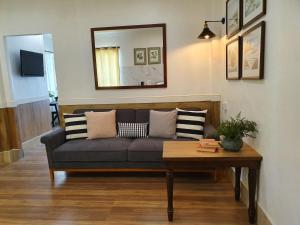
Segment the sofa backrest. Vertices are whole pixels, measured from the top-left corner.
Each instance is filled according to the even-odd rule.
[[[117,109],[117,122],[149,122],[149,109],[158,110],[171,110],[177,108],[193,110],[203,110],[207,109],[208,111],[206,118],[206,124],[210,124],[214,126],[214,127],[218,127],[220,122],[220,101],[195,101],[193,102],[173,102],[151,103],[141,103],[119,104],[106,104],[84,105],[60,105],[60,115],[62,118],[62,113],[71,113],[73,112],[78,113],[82,113],[88,111],[108,111],[112,109]]]
[[[152,109],[116,109],[116,122],[131,123],[149,123],[150,115],[150,110]],[[75,113],[83,113],[91,111],[96,112],[105,112],[113,110],[111,109],[76,109],[72,112]],[[175,108],[169,108],[167,109],[155,109],[153,110],[160,111],[168,111],[175,110]],[[201,110],[203,109],[197,108],[185,108],[186,110],[197,111]]]
[[[136,110],[132,109],[117,109],[116,112],[116,121],[119,122],[135,123],[136,121]],[[110,111],[113,109],[77,109],[72,112],[74,113],[83,113],[91,111],[98,112],[103,112]]]
[[[116,112],[116,122],[139,123],[144,123],[149,122],[150,109],[117,109]],[[113,109],[77,109],[72,112],[74,113],[83,113],[91,111],[98,112],[104,112],[112,110]],[[167,110],[161,110],[164,111],[169,111]]]

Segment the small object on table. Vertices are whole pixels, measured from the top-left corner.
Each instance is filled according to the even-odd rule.
[[[203,152],[213,152],[211,153],[217,152],[220,147],[219,142],[218,142],[213,139],[201,139],[199,142],[199,146],[198,151]]]
[[[209,152],[214,153],[218,151],[218,148],[203,148],[201,147],[197,149],[197,151],[202,152]]]

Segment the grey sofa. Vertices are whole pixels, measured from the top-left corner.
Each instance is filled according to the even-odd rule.
[[[175,139],[153,138],[132,139],[126,138],[118,138],[98,139],[92,140],[82,139],[67,141],[65,139],[65,132],[63,128],[60,128],[42,137],[41,141],[46,147],[48,161],[51,178],[54,179],[54,171],[164,171],[165,167],[162,159],[163,141]],[[149,109],[120,109],[116,111],[116,122],[135,122],[140,123],[145,122],[149,122]],[[206,124],[204,129],[205,137],[208,138],[217,138],[215,130],[210,124]],[[81,109],[79,110],[75,110],[74,113],[83,113],[87,111],[107,111],[109,110]],[[194,139],[179,138],[175,141],[190,140]]]

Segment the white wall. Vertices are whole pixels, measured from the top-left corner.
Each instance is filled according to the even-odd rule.
[[[53,33],[57,78],[61,104],[138,102],[218,99],[218,96],[211,96],[210,69],[210,63],[209,51],[211,46],[209,42],[200,41],[196,38],[201,31],[204,20],[211,17],[211,0],[167,0],[163,1],[157,0],[150,1],[130,0],[94,0],[86,1],[82,0],[64,1],[58,0],[46,1],[30,0],[25,3],[15,0],[1,1],[0,14],[0,29],[1,35],[8,34]],[[168,88],[161,89],[129,90],[118,90],[96,91],[94,87],[94,83],[90,28],[95,27],[142,24],[167,23]],[[3,56],[3,46],[0,42],[0,60]],[[2,68],[3,74],[7,73],[6,68]]]
[[[235,115],[241,111],[247,118],[258,122],[259,134],[256,140],[247,140],[263,155],[263,160],[260,175],[258,203],[273,223],[273,225],[299,225],[299,219],[300,197],[299,193],[300,187],[300,178],[299,174],[300,166],[299,138],[300,112],[300,106],[299,102],[300,90],[299,62],[300,56],[300,31],[299,27],[300,13],[300,0],[269,0],[267,7],[267,16],[262,19],[266,21],[265,79],[260,81],[225,81],[225,46],[226,42],[225,38],[213,41],[213,54],[212,56],[213,64],[217,66],[212,68],[214,89],[217,92],[222,94],[222,103],[227,102],[228,112],[222,112],[223,119]],[[225,15],[225,0],[219,6],[221,10],[218,17]]]
[[[36,52],[44,54],[44,43],[42,35],[29,35],[27,36],[9,36],[5,37],[6,59],[9,77],[12,85],[12,92],[15,104],[19,104],[31,102],[49,98],[48,97],[47,82],[46,76],[42,77],[22,77],[20,69],[20,49],[24,50]]]

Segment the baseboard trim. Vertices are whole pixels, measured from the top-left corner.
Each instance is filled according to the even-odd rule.
[[[13,150],[5,151],[0,152],[0,163],[6,163],[4,164],[11,163],[17,161],[21,158],[23,158],[23,151],[20,149],[11,149]]]
[[[273,225],[271,221],[266,214],[259,204],[257,204],[257,225]],[[241,183],[240,190],[241,194],[240,198],[241,200],[244,204],[248,205],[249,199],[249,194],[248,190],[246,186],[242,181]],[[229,176],[233,186],[235,185],[235,173],[233,169],[230,169],[228,170]]]

